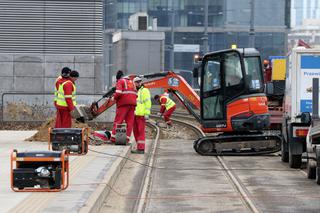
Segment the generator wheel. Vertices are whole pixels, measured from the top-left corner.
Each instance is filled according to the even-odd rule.
[[[289,154],[287,150],[286,152],[285,145],[284,143],[286,143],[284,140],[284,138],[281,143],[281,158],[282,162],[289,162]]]
[[[316,168],[314,165],[313,167],[309,159],[307,159],[307,178],[310,179],[315,179],[316,177]]]
[[[320,167],[316,167],[316,182],[319,186],[320,184]]]
[[[289,153],[289,164],[290,168],[300,168],[302,163],[301,160],[302,162],[302,156],[300,155],[294,155]]]

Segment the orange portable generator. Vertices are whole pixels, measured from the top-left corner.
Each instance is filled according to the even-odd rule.
[[[89,130],[88,128],[49,128],[49,150],[58,151],[65,150],[63,149],[67,150],[68,154],[73,155],[84,155],[88,152]]]
[[[69,183],[69,163],[68,156],[65,150],[61,151],[41,151],[19,152],[17,150],[13,150],[11,154],[11,186],[12,190],[17,192],[25,191],[23,192],[39,191],[44,192],[59,191],[63,190],[67,188]]]

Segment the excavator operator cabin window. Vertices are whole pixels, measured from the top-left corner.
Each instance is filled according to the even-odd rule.
[[[223,92],[221,82],[221,54],[219,55],[215,55],[207,57],[206,63],[203,70],[203,83],[202,87],[203,91],[202,102],[202,118],[206,120],[219,120],[223,118],[223,95],[220,93]]]
[[[204,83],[203,87],[203,91],[206,92],[213,90],[216,90],[221,88],[221,84],[220,65],[220,57],[211,57],[213,58],[209,58],[205,66],[205,69],[203,83]]]
[[[225,56],[225,63],[224,61],[225,67],[225,81],[226,87],[229,87],[241,84],[241,79],[242,81],[243,77],[240,60],[240,59],[237,53],[231,52],[232,53],[227,53]]]
[[[260,61],[259,57],[246,57],[244,61],[245,68],[248,81],[250,90],[259,90],[263,89],[263,85],[262,76],[263,78]]]

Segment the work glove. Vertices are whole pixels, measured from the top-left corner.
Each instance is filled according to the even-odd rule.
[[[146,115],[144,116],[145,120],[149,120],[149,115]]]

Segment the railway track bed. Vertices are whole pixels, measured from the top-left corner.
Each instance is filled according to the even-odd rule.
[[[276,154],[261,156],[201,156],[195,153],[192,146],[194,138],[184,139],[161,138],[149,148],[149,154],[144,156],[144,165],[136,165],[140,170],[139,175],[135,175],[135,180],[139,185],[130,188],[129,192],[121,195],[127,200],[131,200],[130,212],[316,212],[320,212],[319,189],[314,182],[305,178],[305,174],[298,169],[289,169],[286,164],[280,162],[280,157]],[[176,121],[175,124],[177,129],[187,128],[186,124]],[[197,136],[196,129],[190,128],[186,134]],[[127,198],[130,193],[131,199]]]

